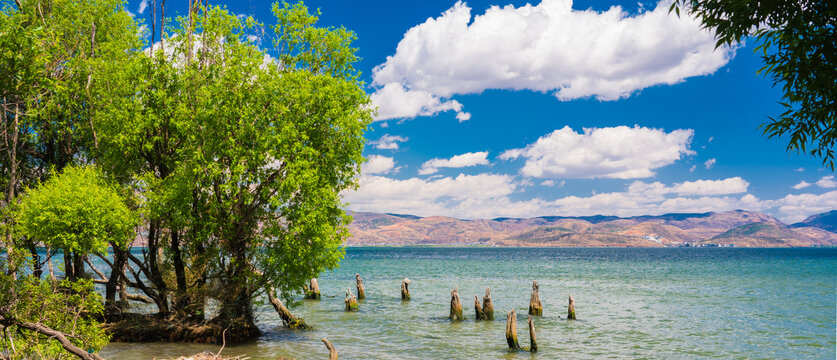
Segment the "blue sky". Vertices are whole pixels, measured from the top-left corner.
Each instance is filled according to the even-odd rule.
[[[715,50],[712,34],[700,29],[696,20],[667,14],[668,3],[547,0],[530,4],[520,1],[433,1],[306,1],[309,8],[321,8],[320,25],[343,26],[355,32],[361,61],[356,65],[380,114],[367,133],[367,159],[358,190],[344,194],[350,210],[449,216],[460,218],[527,217],[546,215],[630,215],[746,209],[768,213],[787,222],[802,221],[806,216],[837,208],[837,183],[832,172],[823,169],[818,159],[785,152],[786,139],[767,139],[757,127],[780,112],[781,91],[755,72],[762,66],[752,43]],[[269,25],[274,21],[267,1],[226,2],[232,12],[250,15]],[[127,9],[147,22],[150,10],[139,1],[130,1]],[[187,1],[167,5],[166,15],[185,14]]]

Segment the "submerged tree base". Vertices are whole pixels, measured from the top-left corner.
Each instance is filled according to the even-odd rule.
[[[153,315],[131,314],[124,314],[122,320],[103,324],[101,328],[111,335],[111,342],[176,342],[195,343],[228,344],[244,342],[262,334],[254,324],[235,324],[227,326],[211,321],[186,321],[176,322]]]

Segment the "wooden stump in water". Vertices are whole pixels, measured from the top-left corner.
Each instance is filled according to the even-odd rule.
[[[506,334],[507,343],[510,349],[514,350],[518,350],[520,349],[518,341],[517,332],[517,327],[516,312],[513,308],[507,315]]]
[[[475,316],[476,320],[483,320],[484,318],[483,310],[481,304],[477,295],[475,295],[475,300],[474,304],[475,310]]]
[[[486,288],[486,292],[483,301],[482,311],[483,313],[483,319],[488,320],[493,320],[494,318],[493,313],[494,315],[494,310],[490,292],[490,288]]]
[[[536,281],[533,281],[532,289],[529,307],[528,314],[530,315],[541,316],[543,310],[541,301],[539,297],[539,287]]]
[[[268,290],[268,299],[271,304],[279,315],[283,322],[284,326],[293,329],[308,329],[309,327],[302,318],[298,318],[291,313],[285,306],[275,295],[275,290],[272,286]]]
[[[533,320],[532,316],[528,316],[528,321],[530,340],[530,346],[529,351],[533,353],[538,351],[536,350],[538,349],[537,345]]]
[[[574,300],[571,294],[569,295],[568,306],[568,319],[571,320],[576,320],[576,315],[574,305]]]
[[[464,320],[460,299],[456,287],[451,292],[451,298],[450,313],[449,318],[452,320]]]
[[[401,299],[404,300],[410,300],[410,294],[409,289],[408,287],[411,282],[408,278],[404,278],[401,283]]]
[[[357,294],[358,292],[357,299],[361,300],[365,299],[365,293],[362,279],[360,278],[359,274],[356,274]]]
[[[306,299],[320,300],[321,299],[321,295],[317,280],[316,278],[312,278],[309,283],[309,287],[306,289],[306,293],[304,297]]]
[[[345,305],[345,311],[348,311],[355,312],[359,309],[357,300],[350,290],[350,288],[347,288],[346,292]]]
[[[324,343],[327,348],[329,352],[329,356],[328,360],[338,360],[338,354],[336,350],[332,344],[325,338],[321,338],[322,342]]]

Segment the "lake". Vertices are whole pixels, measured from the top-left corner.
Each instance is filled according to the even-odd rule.
[[[475,359],[646,358],[835,359],[837,303],[837,248],[754,249],[736,248],[537,248],[349,247],[339,269],[319,277],[322,301],[306,300],[290,310],[316,327],[312,330],[288,330],[281,327],[281,321],[268,303],[256,311],[263,336],[249,343],[225,347],[222,354],[273,360],[280,356],[303,359],[327,359],[327,351],[320,338],[328,338],[338,350],[340,359]],[[218,351],[218,345],[155,343],[111,343],[99,353],[108,359],[142,359],[178,357],[205,350]],[[505,339],[506,312],[517,309],[520,345],[528,346],[527,311],[533,279],[539,282],[544,315],[535,319],[539,353],[509,352]],[[363,278],[367,296],[357,313],[344,313],[343,293],[348,286],[355,292],[355,272]],[[474,321],[474,294],[484,297],[485,288],[490,286],[495,309],[495,321]],[[466,320],[458,322],[449,321],[450,289],[458,287]],[[400,280],[409,277],[412,301],[400,300]],[[578,321],[566,321],[568,295],[574,296]]]

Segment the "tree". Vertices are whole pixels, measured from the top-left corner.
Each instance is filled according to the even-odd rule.
[[[127,206],[115,187],[104,180],[101,174],[93,166],[81,167],[70,166],[57,175],[27,191],[15,212],[18,235],[31,243],[41,243],[49,249],[62,249],[64,256],[64,272],[68,280],[74,281],[84,275],[83,257],[91,253],[106,253],[109,245],[115,248],[123,248],[133,239],[137,218]]]
[[[101,144],[94,157],[98,163],[141,193],[148,227],[146,259],[130,259],[146,276],[134,276],[134,283],[155,300],[162,314],[178,317],[202,316],[203,297],[215,298],[221,304],[218,315],[209,322],[228,329],[227,341],[241,340],[257,334],[252,309],[256,296],[273,285],[287,297],[299,291],[308,279],[336,266],[343,253],[340,246],[348,234],[346,226],[351,219],[343,212],[340,192],[357,185],[365,128],[373,117],[369,99],[352,65],[357,59],[351,45],[355,35],[344,29],[316,28],[317,16],[300,4],[274,4],[277,23],[273,35],[276,59],[257,46],[252,36],[270,37],[253,18],[241,19],[223,9],[197,7],[150,51],[140,53],[126,66],[129,86],[117,92],[117,97],[129,100],[103,107],[96,122]],[[165,297],[174,293],[171,312]]]
[[[792,0],[766,1],[734,0],[677,0],[670,6],[679,16],[681,8],[700,17],[703,27],[716,31],[717,46],[731,45],[751,36],[760,43],[755,51],[760,52],[765,66],[758,72],[771,78],[775,85],[780,85],[784,92],[781,104],[786,110],[777,117],[770,117],[770,122],[762,125],[763,131],[769,138],[789,136],[788,151],[808,153],[822,159],[824,167],[835,170],[835,159],[834,148],[837,137],[837,1],[809,0],[798,1]]]

